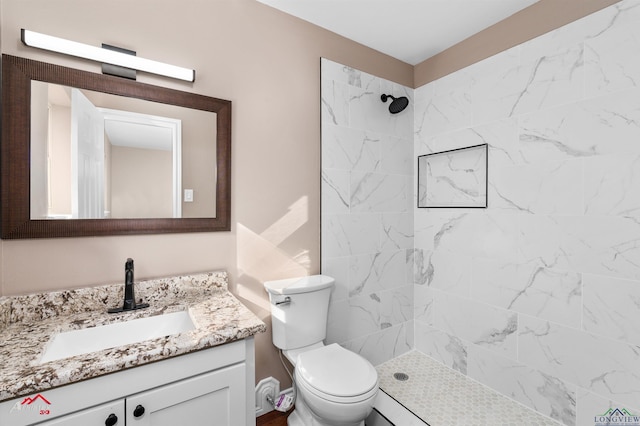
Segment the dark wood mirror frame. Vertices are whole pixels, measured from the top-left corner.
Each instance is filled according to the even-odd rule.
[[[231,101],[151,85],[106,75],[97,74],[3,54],[2,59],[0,173],[0,193],[1,239],[45,238],[197,232],[230,231],[231,177]],[[216,191],[216,218],[114,219],[30,220],[30,105],[32,80],[36,80],[112,94],[202,110],[216,113],[217,126],[216,143],[217,180]]]

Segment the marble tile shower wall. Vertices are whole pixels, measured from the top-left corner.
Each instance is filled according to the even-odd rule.
[[[452,368],[567,425],[594,425],[594,416],[616,406],[640,414],[640,0],[625,0],[590,16],[494,56],[415,90],[414,156],[487,142],[489,146],[489,209],[414,209],[415,347]]]
[[[413,348],[413,278],[412,274],[413,232],[413,90],[323,58],[321,64],[322,138],[322,272],[336,278],[336,286],[331,294],[327,342],[336,342],[364,356],[376,365]],[[393,116],[380,98],[382,93],[410,97],[409,108]]]

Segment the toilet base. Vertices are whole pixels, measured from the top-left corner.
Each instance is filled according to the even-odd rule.
[[[298,398],[295,404],[294,411],[287,417],[287,426],[365,426],[364,420],[353,423],[341,423],[337,424],[319,420],[311,411],[302,398]]]

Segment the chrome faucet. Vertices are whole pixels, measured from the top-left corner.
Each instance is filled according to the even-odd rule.
[[[115,308],[107,310],[110,313],[115,313],[134,310],[141,309],[148,307],[150,305],[147,303],[136,303],[135,299],[134,282],[134,262],[132,258],[128,258],[125,264],[125,279],[124,302],[122,308]]]

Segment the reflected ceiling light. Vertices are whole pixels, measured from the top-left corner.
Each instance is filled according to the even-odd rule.
[[[169,77],[191,82],[195,81],[195,70],[176,66],[135,56],[128,54],[93,46],[35,32],[23,29],[21,29],[21,38],[23,43],[28,46],[47,50],[55,52],[105,63]]]

